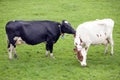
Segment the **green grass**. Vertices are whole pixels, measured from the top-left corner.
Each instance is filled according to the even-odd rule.
[[[0,80],[120,80],[120,47],[119,49],[120,40],[119,42],[120,36],[120,0],[0,0]],[[114,51],[114,56],[110,56],[109,54],[105,55],[103,54],[104,52],[104,46],[100,45],[101,46],[91,46],[88,53],[88,57],[87,61],[88,65],[87,67],[81,67],[80,64],[75,57],[73,50],[74,47],[73,42],[73,36],[71,35],[65,35],[65,39],[63,40],[60,38],[56,44],[54,46],[54,54],[56,58],[57,59],[52,59],[49,57],[45,58],[45,47],[44,43],[34,46],[30,46],[25,44],[23,45],[17,46],[18,59],[13,59],[11,62],[8,58],[8,55],[6,46],[7,46],[6,40],[5,27],[6,23],[10,20],[52,20],[61,22],[64,19],[69,21],[75,29],[76,29],[79,24],[86,21],[98,19],[102,19],[104,18],[111,18],[115,21],[115,25],[113,35],[115,44]]]

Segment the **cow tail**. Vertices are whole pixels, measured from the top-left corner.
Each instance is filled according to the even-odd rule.
[[[11,47],[10,46],[10,42],[8,38],[8,35],[6,35],[7,45],[8,45],[7,48]]]

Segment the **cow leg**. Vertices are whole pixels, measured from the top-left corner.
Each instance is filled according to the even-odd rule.
[[[48,43],[46,43],[46,51],[45,56],[48,57],[48,54],[49,50]]]
[[[114,51],[113,52],[114,42],[112,37],[112,33],[111,36],[109,40],[111,47],[111,55],[113,55]]]
[[[115,42],[111,41],[111,54],[112,56],[114,52],[113,49],[114,43]]]
[[[46,54],[45,54],[47,58],[50,50],[50,57],[54,58],[52,51],[53,53],[53,44],[51,43],[47,43],[46,46]]]
[[[12,58],[12,54],[14,51],[14,57],[17,58],[16,50],[15,49],[15,45],[14,47],[11,43],[9,47],[8,48],[8,53],[10,61]]]
[[[14,46],[13,50],[14,54],[14,58],[18,58],[17,57],[16,51]]]
[[[45,52],[46,57],[48,57],[49,51],[49,46],[47,42],[46,47],[46,54]]]
[[[53,44],[50,40],[50,42],[47,42],[46,47],[46,56],[48,56],[48,51],[50,51],[50,57],[54,58],[53,53]]]
[[[8,52],[9,58],[11,61],[12,57],[12,54],[14,47],[13,45],[9,43],[8,46]]]
[[[53,44],[54,43],[50,44],[49,49],[50,47],[50,56],[51,58],[55,58],[53,55]]]
[[[85,48],[86,53],[87,53],[90,45],[89,45],[86,47]]]
[[[17,57],[15,47],[16,47],[15,42],[16,41],[14,41],[12,36],[9,36],[8,39],[7,43],[8,41],[8,53],[10,61],[12,58],[12,54],[14,51],[14,57],[16,58]]]
[[[46,57],[48,57],[49,52],[50,51],[46,50],[46,55],[45,53]]]
[[[104,53],[105,55],[108,51],[108,44],[109,43],[105,44],[105,48]]]
[[[108,45],[110,42],[109,38],[107,38],[104,42],[105,48],[104,53],[105,55],[108,51]]]

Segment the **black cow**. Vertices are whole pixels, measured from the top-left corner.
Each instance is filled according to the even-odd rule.
[[[9,59],[12,59],[12,52],[14,52],[14,56],[16,59],[17,55],[15,49],[16,45],[18,44],[25,43],[30,45],[34,45],[38,44],[42,42],[46,42],[46,56],[48,55],[48,51],[50,51],[50,56],[53,57],[53,44],[56,43],[60,36],[62,34],[66,33],[71,34],[75,34],[75,31],[67,21],[63,20],[62,23],[57,22],[53,21],[44,20],[42,21],[25,21],[18,20],[14,21],[9,21],[6,25],[6,32],[8,39],[8,49]]]

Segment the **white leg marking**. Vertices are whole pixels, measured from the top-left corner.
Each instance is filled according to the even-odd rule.
[[[13,48],[14,48],[12,44],[10,44],[10,48],[8,48],[8,51],[9,59],[12,59],[12,54]]]
[[[50,57],[54,59],[55,57],[54,58],[53,53],[50,53]]]
[[[48,56],[48,51],[46,49],[46,54],[45,54],[47,58]]]

